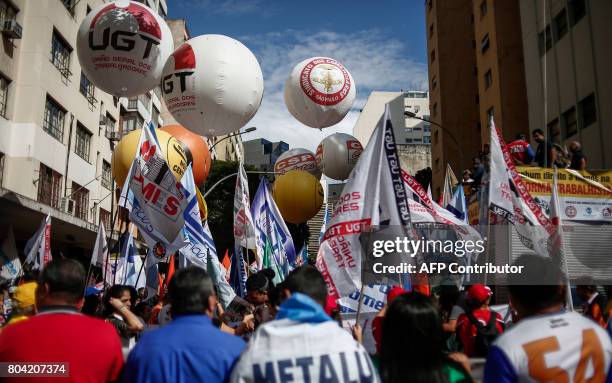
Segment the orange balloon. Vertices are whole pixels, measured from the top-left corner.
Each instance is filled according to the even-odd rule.
[[[211,158],[208,146],[205,141],[204,138],[196,134],[180,125],[166,125],[160,129],[167,132],[186,145],[189,150],[188,156],[192,161],[194,180],[197,186],[203,185],[209,173],[211,166]]]

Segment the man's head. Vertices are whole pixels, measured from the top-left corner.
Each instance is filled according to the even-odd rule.
[[[275,275],[273,270],[269,269],[264,269],[250,276],[246,281],[247,299],[250,303],[257,306],[268,302],[269,299],[268,294],[272,286],[271,279],[273,279]]]
[[[516,140],[526,141],[526,135],[522,133],[518,134],[517,133]]]
[[[573,153],[575,153],[581,150],[581,144],[577,141],[571,141],[569,145],[569,150]]]
[[[481,161],[479,157],[474,157],[473,160],[473,167],[476,168],[480,166],[481,165]]]
[[[36,304],[38,308],[45,306],[58,305],[82,307],[86,278],[85,269],[78,261],[70,259],[53,259],[44,268],[39,277],[38,286],[36,292]]]
[[[293,270],[287,277],[284,282],[284,290],[287,296],[298,292],[308,296],[314,300],[322,306],[325,306],[327,298],[327,286],[321,273],[314,267],[310,265],[304,265]]]
[[[597,290],[596,285],[592,277],[588,276],[584,276],[579,278],[576,282],[576,292],[580,299],[584,301],[588,301],[591,297]]]
[[[532,132],[532,136],[536,142],[540,143],[545,141],[545,138],[543,130],[539,129],[536,129]]]
[[[563,281],[563,274],[560,269],[559,265],[550,258],[527,254],[519,257],[512,265],[522,267],[522,273],[509,274],[508,278],[509,290],[511,303],[521,317],[529,316],[544,312],[551,309],[559,308],[564,304],[566,288]]]
[[[486,306],[490,303],[491,296],[493,295],[492,291],[489,287],[482,284],[473,284],[467,291],[467,295],[469,302],[471,306],[476,308]]]
[[[190,266],[178,270],[173,276],[168,287],[168,295],[171,305],[171,313],[173,317],[180,315],[191,314],[205,314],[212,315],[217,301],[212,280],[204,269],[194,266]]]

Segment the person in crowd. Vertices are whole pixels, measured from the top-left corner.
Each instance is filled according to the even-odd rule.
[[[76,260],[56,258],[47,264],[40,275],[36,292],[36,302],[37,314],[27,320],[19,322],[4,329],[0,335],[0,362],[9,363],[68,363],[65,367],[72,382],[108,382],[117,380],[123,366],[120,340],[113,326],[102,320],[81,314],[79,311],[83,303],[83,293],[85,286],[86,276],[84,267]],[[47,381],[43,378],[33,378],[32,381]]]
[[[587,160],[585,156],[582,151],[582,147],[580,143],[576,141],[572,141],[569,145],[569,150],[571,155],[571,159],[569,168],[574,170],[578,170],[583,171],[587,169]]]
[[[478,157],[474,157],[473,160],[473,169],[472,176],[474,181],[473,182],[473,188],[478,189],[482,181],[485,172],[485,168],[480,158]]]
[[[11,298],[12,306],[11,316],[6,324],[7,326],[27,319],[35,314],[35,309],[36,299],[35,295],[37,287],[37,282],[33,281],[29,281],[15,287],[14,291]]]
[[[592,321],[575,312],[564,310],[566,293],[563,274],[552,258],[533,255],[522,255],[513,264],[517,266],[523,266],[523,272],[508,275],[508,287],[511,304],[517,312],[518,322],[496,340],[487,358],[484,374],[484,382],[504,383],[533,381],[540,382],[600,382],[611,381],[610,369],[612,357],[612,344],[605,330]]]
[[[463,185],[471,185],[474,181],[474,179],[472,177],[472,171],[469,169],[465,169],[462,174],[462,178],[461,183]]]
[[[228,381],[232,368],[246,345],[239,337],[222,332],[212,324],[212,318],[217,302],[213,282],[205,270],[194,265],[177,270],[169,284],[168,295],[171,306],[172,322],[161,328],[145,332],[129,355],[122,380],[129,383],[160,382],[175,382],[179,383],[200,382],[214,383]]]
[[[0,332],[2,326],[8,321],[8,317],[12,310],[12,302],[10,298],[9,290],[10,290],[11,281],[7,279],[0,278]]]
[[[131,311],[132,304],[135,298],[132,287],[124,285],[113,285],[108,290],[104,298],[104,302],[105,310],[104,314],[106,321],[113,325],[121,339],[123,347],[130,349],[134,346],[135,340],[135,336],[144,330],[144,325],[140,319]]]
[[[515,164],[520,165],[527,165],[531,164],[535,156],[534,152],[526,138],[526,134],[518,134],[515,139],[511,142],[507,144],[507,148]]]
[[[464,352],[468,357],[486,357],[493,340],[504,331],[505,327],[503,319],[500,314],[490,309],[489,304],[493,294],[489,287],[481,284],[473,284],[467,291],[467,308],[464,313],[460,314],[457,320],[457,333]]]
[[[535,129],[532,134],[533,139],[538,143],[536,150],[535,157],[534,159],[538,167],[549,168],[554,164],[557,159],[557,151],[550,142],[546,138],[543,131],[540,129]]]
[[[604,295],[599,293],[595,284],[592,278],[588,276],[585,276],[578,279],[576,283],[576,292],[579,298],[584,302],[583,307],[583,314],[605,328],[607,324],[609,316],[607,310],[607,300]]]
[[[254,334],[232,373],[230,382],[291,381],[302,382],[341,381],[379,382],[379,378],[365,349],[324,312],[324,306],[327,299],[327,286],[321,273],[314,266],[304,265],[293,270],[285,279],[283,294],[285,298],[279,309],[275,320],[262,324]]]
[[[272,281],[275,276],[275,272],[273,270],[268,268],[251,275],[246,282],[246,287],[247,293],[246,300],[253,306],[252,310],[255,320],[255,329],[261,324],[273,319],[272,313],[274,310],[270,308],[269,299],[269,294],[274,286]]]
[[[382,342],[382,331],[383,325],[382,325],[387,309],[388,305],[398,296],[402,294],[407,293],[408,291],[398,286],[392,286],[389,290],[387,294],[387,301],[385,306],[378,312],[376,316],[372,321],[372,333],[376,346],[377,354],[380,354],[381,350]]]
[[[430,382],[472,382],[470,374],[466,368],[469,364],[465,355],[457,354],[451,356],[444,351],[444,333],[438,309],[432,300],[428,297],[419,293],[413,292],[398,295],[389,305],[383,323],[382,345],[380,355],[380,372],[382,380],[389,383]]]

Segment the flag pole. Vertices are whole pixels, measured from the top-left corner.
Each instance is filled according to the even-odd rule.
[[[362,282],[362,285],[360,289],[360,295],[359,297],[357,310],[355,322],[356,326],[359,322],[360,316],[363,303],[364,289],[365,286]]]
[[[143,269],[146,263],[147,258],[149,255],[149,251],[147,251],[143,260],[141,266],[137,275],[136,281],[135,282],[135,286],[133,287],[137,288],[139,279]]]

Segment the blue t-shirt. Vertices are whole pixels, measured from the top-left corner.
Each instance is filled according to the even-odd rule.
[[[138,383],[171,382],[183,383],[200,382],[214,383],[228,381],[233,367],[245,346],[244,341],[238,337],[223,332],[212,325],[210,318],[204,315],[184,315],[177,317],[167,325],[161,328],[145,333],[129,355],[122,378],[124,382]]]

